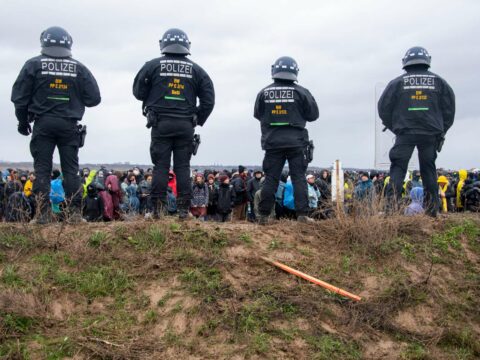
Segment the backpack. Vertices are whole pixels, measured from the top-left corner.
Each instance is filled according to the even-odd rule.
[[[51,181],[50,199],[52,203],[54,205],[62,203],[65,199],[65,192],[62,184],[62,180],[58,178],[56,179]]]
[[[11,194],[8,200],[7,205],[5,209],[5,220],[8,222],[27,222],[31,219],[32,215],[32,208],[30,202],[23,192],[16,192]]]

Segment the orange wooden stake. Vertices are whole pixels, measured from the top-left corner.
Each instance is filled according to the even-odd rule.
[[[351,299],[359,302],[362,298],[358,296],[328,283],[306,274],[281,263],[277,262],[265,257],[260,257],[265,261],[289,273],[304,279],[315,284],[340,295]]]

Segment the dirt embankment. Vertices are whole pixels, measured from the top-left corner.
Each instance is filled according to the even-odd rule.
[[[245,358],[300,359],[472,359],[480,357],[480,216],[464,215],[439,219],[392,217],[361,217],[331,220],[305,225],[287,221],[264,227],[249,224],[231,223],[225,224],[186,222],[178,223],[173,219],[156,222],[133,222],[41,227],[1,224],[0,229],[0,357],[15,359],[91,359],[241,359]],[[353,302],[281,271],[262,260],[261,256],[269,257],[361,296],[361,302]]]

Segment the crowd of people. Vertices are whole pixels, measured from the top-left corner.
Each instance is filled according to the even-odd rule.
[[[255,222],[259,217],[258,209],[265,174],[260,170],[250,170],[243,166],[234,169],[218,171],[208,170],[202,171],[192,170],[192,197],[190,207],[190,216],[201,220],[224,222],[234,220]],[[151,199],[152,179],[152,169],[146,170],[136,167],[128,171],[122,172],[102,168],[98,170],[82,169],[82,217],[87,222],[122,220],[142,217],[152,219],[153,207]],[[31,190],[36,179],[35,173],[14,169],[7,169],[2,172],[0,183],[0,215],[3,220],[9,222],[26,222],[33,219],[37,205]],[[461,171],[438,171],[439,212],[443,213],[467,211],[480,212],[480,175],[478,171],[459,170]],[[369,171],[346,171],[344,175],[343,194],[345,212],[350,213],[368,209],[381,210],[378,206],[388,190],[389,174],[385,172]],[[333,216],[331,173],[327,169],[320,171],[307,171],[306,177],[310,214],[311,218],[320,219]],[[419,171],[412,171],[404,183],[402,195],[403,211],[407,216],[424,213],[424,199],[421,175]],[[293,186],[287,171],[281,177],[275,197],[275,205],[270,215],[271,219],[296,218]],[[65,220],[68,204],[62,184],[62,173],[58,170],[53,170],[51,178],[51,188],[49,200],[52,210],[58,220]],[[170,170],[166,208],[162,210],[164,215],[175,215],[177,211],[176,202],[177,192],[176,175]]]

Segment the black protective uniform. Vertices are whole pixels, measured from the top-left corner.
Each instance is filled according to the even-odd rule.
[[[425,190],[425,204],[428,215],[435,216],[438,208],[438,189],[436,167],[435,163],[439,143],[454,122],[455,108],[455,97],[453,91],[444,79],[429,71],[427,65],[414,65],[405,67],[406,73],[390,82],[380,98],[378,105],[379,115],[384,125],[396,135],[396,141],[390,152],[391,167],[390,172],[391,177],[389,194],[391,199],[395,196],[397,203],[401,196],[403,183],[414,148],[418,148],[420,170]]]
[[[275,194],[277,190],[281,174],[287,159],[294,188],[295,206],[298,215],[307,215],[309,210],[307,185],[305,175],[308,164],[305,154],[305,149],[309,142],[308,132],[305,127],[307,122],[315,121],[319,116],[319,112],[315,99],[308,90],[288,80],[280,80],[276,79],[274,83],[261,90],[257,97],[253,116],[260,121],[262,134],[261,141],[262,149],[266,151],[263,163],[263,170],[265,174],[265,181],[263,185],[259,207],[259,211],[262,216],[268,216],[271,212],[275,202]]]
[[[187,211],[190,205],[191,195],[190,168],[190,159],[192,154],[194,129],[196,124],[203,126],[213,109],[215,96],[213,84],[207,73],[198,65],[183,55],[168,55],[151,60],[144,65],[135,78],[133,86],[133,94],[139,100],[143,101],[143,111],[153,123],[148,124],[152,126],[150,151],[152,161],[154,165],[151,197],[156,210],[159,202],[165,206],[171,157],[173,151],[173,169],[177,178],[177,205],[179,213]],[[197,97],[200,101],[198,107]]]
[[[48,211],[48,200],[52,168],[52,159],[54,150],[57,145],[59,152],[62,172],[64,177],[64,186],[67,199],[72,199],[72,205],[74,209],[80,209],[82,194],[79,175],[78,154],[80,142],[80,136],[77,124],[82,118],[86,108],[98,105],[101,100],[99,89],[96,80],[88,69],[82,64],[71,57],[55,58],[45,55],[41,55],[31,59],[26,62],[13,86],[11,100],[15,105],[16,116],[19,122],[19,132],[22,126],[29,128],[28,122],[35,121],[34,125],[30,148],[34,161],[34,169],[37,177],[32,189],[37,198],[45,197],[47,201],[43,201],[44,206],[40,209],[43,215]]]

